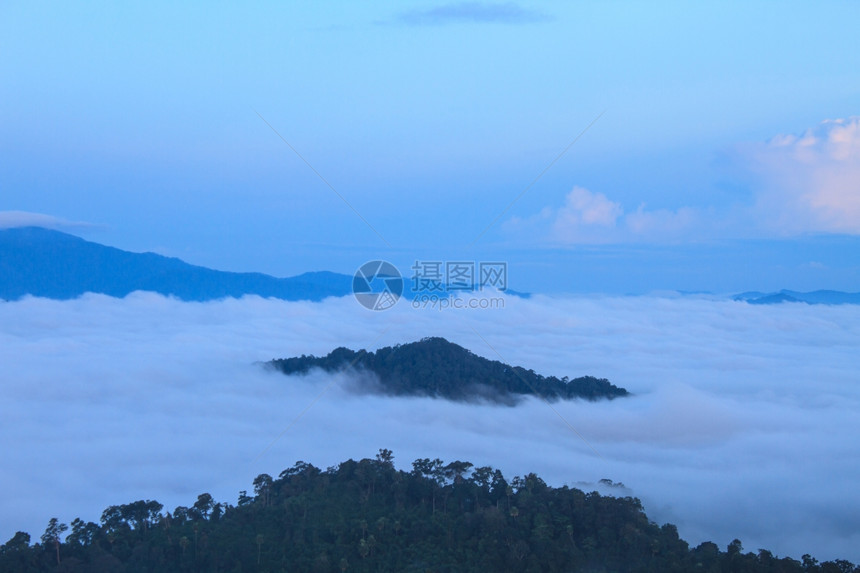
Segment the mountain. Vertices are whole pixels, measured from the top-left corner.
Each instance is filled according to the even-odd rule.
[[[31,545],[31,535],[20,531],[0,547],[0,570],[15,573],[156,571],[161,572],[305,571],[312,572],[482,572],[579,571],[598,573],[701,573],[718,572],[789,573],[857,573],[860,568],[845,560],[821,562],[806,554],[801,561],[777,556],[765,549],[745,553],[740,539],[731,541],[724,552],[710,540],[691,548],[671,523],[660,525],[648,518],[639,498],[602,495],[565,486],[552,487],[534,473],[506,479],[502,472],[489,466],[475,467],[471,462],[423,458],[413,461],[411,471],[395,469],[392,451],[383,449],[374,459],[349,460],[323,470],[303,461],[273,477],[262,473],[253,480],[253,496],[242,490],[236,504],[216,501],[210,493],[200,494],[194,503],[167,511],[161,503],[149,499],[106,507],[98,523],[75,519],[69,525],[52,518],[40,539]]]
[[[91,242],[62,232],[35,227],[0,229],[0,299],[15,300],[27,295],[58,299],[71,299],[91,291],[121,298],[137,290],[150,291],[173,296],[186,301],[201,301],[248,295],[256,295],[294,301],[299,300],[318,301],[330,296],[344,296],[352,293],[352,276],[328,272],[312,272],[289,278],[278,278],[259,273],[236,273],[219,271],[189,264],[177,259],[151,253],[133,253]]]
[[[255,295],[292,301],[300,300],[319,301],[325,298],[347,296],[353,293],[353,276],[325,271],[305,273],[294,277],[278,278],[260,273],[240,273],[219,271],[189,264],[181,260],[152,253],[134,253],[88,241],[73,235],[38,227],[0,229],[0,300],[16,300],[27,295],[56,299],[72,299],[90,291],[121,298],[135,291],[151,291],[189,301],[202,301],[247,295]],[[411,299],[424,293],[415,290],[412,277],[403,276],[402,298]],[[528,294],[507,289],[506,294],[526,298]],[[443,289],[432,302],[449,297],[449,293]]]
[[[778,292],[768,293],[754,291],[737,294],[732,298],[737,301],[743,301],[753,304],[777,304],[789,302],[797,302],[811,304],[826,304],[830,305],[849,304],[860,304],[860,293],[851,293],[829,290],[820,290],[809,292],[801,292],[784,289]]]
[[[371,375],[369,382],[362,389],[397,396],[427,396],[459,401],[487,400],[512,405],[524,396],[531,395],[550,400],[583,398],[588,400],[609,399],[630,395],[627,390],[615,386],[605,379],[586,376],[573,379],[546,377],[529,370],[480,357],[466,349],[443,338],[426,338],[417,342],[382,348],[375,352],[355,351],[343,347],[337,348],[324,357],[306,356],[272,360],[266,365],[287,375],[305,374],[315,367],[331,373],[350,370]]]

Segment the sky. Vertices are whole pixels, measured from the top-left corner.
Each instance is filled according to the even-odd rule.
[[[694,546],[709,539],[723,548],[737,537],[749,552],[764,548],[783,556],[860,561],[860,500],[855,491],[860,459],[856,348],[860,345],[860,306],[754,305],[711,297],[504,297],[504,309],[432,311],[401,304],[384,312],[369,312],[347,296],[314,303],[248,298],[189,304],[150,293],[135,293],[121,300],[94,294],[66,302],[34,298],[0,304],[0,361],[3,365],[3,398],[0,402],[0,490],[13,494],[0,496],[0,543],[22,529],[37,539],[52,516],[67,524],[76,517],[97,522],[104,507],[144,499],[157,499],[168,510],[192,504],[202,492],[232,504],[260,472],[275,476],[301,459],[323,469],[349,459],[373,458],[380,448],[393,449],[396,467],[409,471],[413,460],[428,457],[497,467],[509,478],[534,471],[552,485],[640,498],[651,520],[675,523],[682,537]],[[265,370],[255,362],[304,354],[324,355],[337,346],[374,349],[427,336],[443,336],[487,358],[530,368],[543,375],[605,377],[634,395],[603,402],[557,402],[551,407],[534,399],[517,406],[461,404],[426,398],[393,398],[355,394],[348,376],[317,373],[295,378]],[[624,488],[600,488],[601,478],[623,483]]]
[[[367,260],[388,259],[405,271],[417,260],[505,260],[513,288],[535,292],[638,293],[667,290],[726,292],[788,288],[858,290],[860,242],[860,45],[854,24],[860,17],[856,2],[706,2],[348,2],[231,4],[150,2],[144,4],[4,2],[0,8],[0,169],[0,222],[8,227],[38,221],[121,249],[162,253],[212,268],[287,276],[317,269],[351,273]]]

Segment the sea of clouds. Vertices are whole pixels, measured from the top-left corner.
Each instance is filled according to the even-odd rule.
[[[350,298],[294,303],[250,297],[205,303],[186,303],[148,293],[136,293],[122,300],[92,294],[70,302],[30,298],[0,305],[0,449],[0,544],[21,529],[38,538],[51,516],[68,523],[76,517],[97,521],[105,506],[155,498],[168,508],[192,504],[203,491],[231,504],[259,473],[277,474],[300,459],[324,468],[349,458],[373,457],[380,447],[394,450],[396,466],[407,470],[416,457],[459,459],[500,468],[510,477],[534,471],[552,485],[566,484],[590,490],[604,477],[626,485],[602,492],[639,496],[652,520],[673,522],[692,545],[710,539],[722,546],[739,537],[747,550],[769,549],[781,555],[860,560],[860,439],[860,357],[860,306],[754,305],[732,301],[690,297],[506,298],[504,310],[415,310],[405,301],[385,312],[369,312]],[[430,336],[443,336],[483,356],[558,376],[596,375],[628,389],[636,395],[615,401],[546,403],[532,399],[516,407],[452,403],[440,400],[357,395],[341,377],[318,373],[293,379],[261,368],[257,362],[307,353],[324,354],[338,346],[373,349]]]

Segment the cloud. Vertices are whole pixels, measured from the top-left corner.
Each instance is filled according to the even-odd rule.
[[[564,205],[558,208],[545,208],[537,215],[527,218],[513,218],[505,223],[505,229],[510,232],[538,236],[540,240],[554,244],[602,244],[636,242],[672,242],[687,238],[694,232],[704,237],[705,212],[685,206],[675,211],[665,209],[647,210],[643,203],[634,212],[626,212],[620,203],[613,201],[604,194],[576,186],[566,195]]]
[[[756,216],[766,228],[777,234],[788,235],[807,233],[833,233],[860,234],[860,116],[846,119],[828,120],[800,135],[779,135],[766,142],[738,146],[740,158],[750,171],[758,176],[755,203]]]
[[[63,231],[70,231],[86,229],[91,229],[97,226],[90,223],[77,221],[71,221],[50,215],[21,211],[0,211],[0,229],[24,227],[34,226]]]
[[[576,187],[567,195],[565,205],[559,211],[558,216],[561,221],[572,226],[593,226],[614,227],[618,218],[623,213],[620,204],[610,201],[602,193],[593,193],[583,188]]]
[[[347,297],[316,304],[250,298],[204,303],[185,303],[151,294],[136,293],[122,300],[94,294],[66,302],[30,298],[0,305],[0,389],[1,489],[16,494],[0,497],[0,543],[22,528],[38,538],[50,518],[97,520],[104,506],[140,499],[157,499],[168,508],[191,503],[202,491],[232,503],[260,472],[276,474],[300,459],[324,468],[350,458],[372,457],[380,447],[392,448],[399,468],[419,457],[461,459],[501,468],[508,477],[535,471],[553,485],[591,483],[607,478],[625,485],[624,493],[641,498],[651,519],[674,522],[691,544],[710,539],[724,546],[737,536],[751,549],[761,547],[796,557],[808,552],[822,559],[841,557],[860,562],[860,501],[855,493],[860,461],[856,348],[860,345],[860,308],[799,305],[763,306],[703,298],[603,297],[507,299],[504,310],[426,312],[401,304],[386,312],[369,312]],[[519,407],[461,404],[429,399],[361,396],[349,391],[349,379],[318,374],[293,379],[258,368],[253,362],[306,353],[323,354],[335,347],[375,348],[429,336],[444,336],[485,357],[521,365],[549,375],[602,375],[637,394],[632,398],[607,402],[562,402],[553,407],[588,440],[588,446],[542,402],[528,399]]]
[[[602,193],[577,187],[568,193],[562,206],[545,208],[538,214],[523,218],[514,217],[504,224],[508,232],[535,238],[540,242],[554,245],[644,243],[669,243],[715,239],[781,238],[814,233],[860,235],[860,116],[847,119],[828,120],[800,135],[779,135],[766,142],[739,144],[733,150],[733,159],[745,173],[755,175],[748,196],[733,205],[700,207],[681,206],[675,209],[647,209],[643,203],[634,211],[629,211]]]
[[[501,3],[461,2],[442,5],[422,10],[411,10],[398,15],[397,20],[408,25],[441,25],[455,23],[490,23],[523,24],[545,21],[549,19],[546,15],[537,11],[525,8],[513,2]]]

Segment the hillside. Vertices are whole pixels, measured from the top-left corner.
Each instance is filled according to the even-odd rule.
[[[352,277],[328,272],[306,273],[292,278],[277,278],[259,273],[238,273],[217,271],[153,253],[133,253],[95,243],[61,232],[35,227],[0,229],[0,299],[15,300],[27,295],[58,299],[72,299],[89,292],[121,297],[138,290],[155,292],[188,301],[201,301],[251,295],[289,300],[308,300],[317,301],[329,296],[344,296],[350,294]]]
[[[805,554],[802,561],[778,557],[765,549],[744,553],[741,541],[733,540],[724,551],[710,541],[691,549],[672,524],[659,525],[649,520],[638,498],[617,498],[565,487],[552,488],[534,473],[509,480],[492,467],[474,467],[470,462],[417,459],[409,472],[394,468],[392,451],[381,450],[375,459],[349,460],[324,470],[300,461],[275,478],[263,473],[253,480],[253,496],[241,491],[236,504],[218,502],[204,492],[194,503],[167,511],[157,501],[141,500],[105,508],[99,523],[74,519],[70,527],[53,518],[38,542],[31,545],[31,535],[21,531],[0,547],[0,570],[12,573],[157,571],[162,572],[304,571],[327,572],[488,572],[560,571],[668,573],[704,572],[807,573],[857,573],[860,569],[845,561],[821,563]]]
[[[315,367],[330,373],[349,370],[373,375],[367,389],[390,395],[426,396],[461,401],[484,399],[500,403],[515,404],[518,398],[528,395],[538,396],[551,401],[578,398],[593,400],[628,396],[627,390],[615,386],[607,380],[588,376],[571,379],[540,375],[530,370],[481,357],[458,345],[441,338],[426,338],[417,342],[382,348],[375,352],[355,351],[342,347],[334,350],[324,357],[306,356],[272,360],[266,364],[287,375],[305,374]]]

